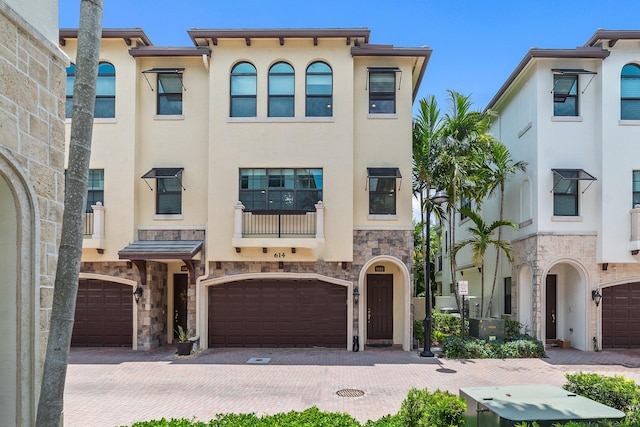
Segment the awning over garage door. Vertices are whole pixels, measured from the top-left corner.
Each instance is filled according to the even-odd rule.
[[[146,267],[145,262],[148,260],[182,260],[188,268],[191,284],[195,283],[195,272],[192,260],[194,256],[202,250],[203,242],[199,240],[140,240],[132,243],[118,252],[119,259],[125,259],[130,260],[135,264],[139,271],[141,279],[142,285],[146,285]]]
[[[210,347],[311,347],[315,346],[345,348],[347,336],[347,298],[346,287],[316,280],[251,280],[239,282],[235,282],[209,287],[209,304],[208,341]]]

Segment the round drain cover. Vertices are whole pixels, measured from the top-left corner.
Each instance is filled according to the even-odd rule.
[[[355,389],[343,389],[337,391],[336,394],[341,397],[360,397],[364,395],[364,391]]]

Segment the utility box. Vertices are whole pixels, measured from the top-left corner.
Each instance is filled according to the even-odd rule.
[[[469,318],[469,332],[470,336],[487,341],[492,341],[503,342],[505,335],[505,323],[503,319],[489,318]]]
[[[478,387],[460,388],[459,393],[460,397],[465,399],[467,408],[464,414],[465,426],[470,427],[513,427],[524,422],[531,423],[536,422],[542,427],[550,427],[559,423],[564,424],[570,421],[595,422],[606,419],[611,420],[620,420],[626,415],[618,410],[555,386],[547,385],[522,385],[520,386],[486,387]]]

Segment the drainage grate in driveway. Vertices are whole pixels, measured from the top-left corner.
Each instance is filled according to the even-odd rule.
[[[365,395],[364,391],[355,389],[343,389],[337,391],[336,394],[341,397],[361,397]]]
[[[246,363],[253,364],[267,364],[270,362],[271,358],[249,358]]]

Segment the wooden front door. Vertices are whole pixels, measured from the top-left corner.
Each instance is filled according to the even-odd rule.
[[[546,339],[556,339],[557,311],[557,275],[547,275],[546,282]]]
[[[186,330],[187,328],[187,304],[188,300],[187,296],[188,292],[188,274],[173,274],[173,281],[174,282],[173,289],[174,319],[174,337],[177,337],[177,330],[179,325]]]
[[[393,339],[393,275],[387,274],[369,274],[367,277],[367,338],[371,340]]]

